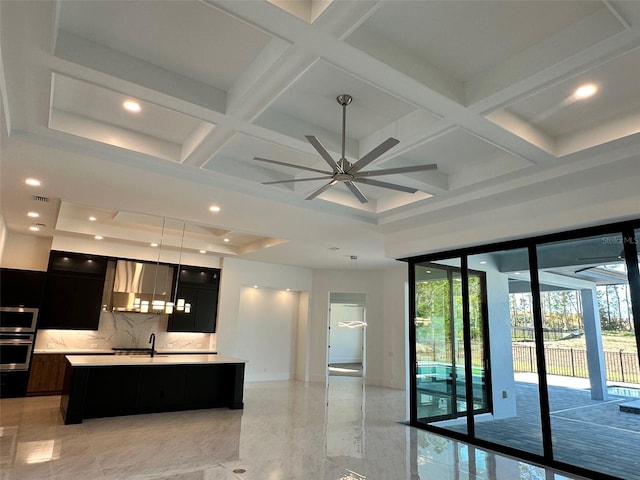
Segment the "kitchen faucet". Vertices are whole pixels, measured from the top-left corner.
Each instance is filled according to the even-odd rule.
[[[149,340],[149,343],[151,343],[150,357],[154,357],[155,353],[155,342],[156,338],[155,333],[151,333]]]

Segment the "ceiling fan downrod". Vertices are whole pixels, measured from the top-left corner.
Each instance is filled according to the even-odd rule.
[[[345,163],[347,162],[346,157],[346,107],[353,101],[353,97],[347,94],[342,94],[337,96],[336,101],[341,105],[343,110],[342,127],[342,148],[340,161],[337,163],[342,170],[342,173],[346,171],[350,165]]]

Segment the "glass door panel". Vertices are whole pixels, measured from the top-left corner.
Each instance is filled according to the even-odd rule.
[[[475,437],[539,455],[543,454],[539,392],[538,388],[535,337],[533,325],[533,309],[527,249],[514,249],[483,254],[468,256],[469,272],[470,314],[472,341],[472,353],[474,372],[474,402],[481,403],[475,392],[484,391],[486,406],[483,414],[481,409],[475,417]],[[486,355],[490,358],[490,369],[483,369],[479,361]],[[478,320],[481,309],[485,312],[486,324]],[[486,332],[481,331],[484,325],[490,330],[490,341],[486,339]],[[483,375],[490,388],[481,389]],[[485,292],[476,291],[481,284]],[[477,351],[485,348],[481,357]],[[481,283],[476,278],[484,278]]]
[[[415,288],[416,316],[415,320],[416,338],[416,394],[417,416],[420,422],[430,423],[436,419],[456,418],[456,411],[454,385],[452,379],[455,374],[455,354],[453,338],[455,334],[453,289],[451,272],[448,268],[430,264],[415,266],[416,283]]]
[[[473,403],[473,410],[477,413],[490,412],[490,403],[488,357],[489,352],[486,321],[486,282],[484,274],[470,270],[468,274],[468,287],[469,295],[468,299],[471,340],[471,352]]]
[[[640,426],[632,417],[621,412],[620,405],[637,400],[640,395],[640,377],[631,301],[632,294],[628,280],[623,238],[621,234],[603,235],[540,245],[537,249],[540,283],[540,300],[542,313],[553,453],[554,459],[567,463],[575,463],[579,457],[581,467],[626,478],[637,471],[637,458],[620,453],[620,445],[629,445],[637,442]]]
[[[473,271],[469,277],[469,299],[463,299],[462,276],[459,258],[441,262],[419,264],[414,267],[415,277],[416,391],[417,422],[432,424],[463,433],[467,433],[466,414],[469,404],[477,412],[488,410],[487,379],[485,372],[486,331],[484,313],[484,277]],[[466,300],[469,304],[472,339],[471,358],[472,367],[468,376],[465,372],[464,328],[463,307]],[[466,379],[471,378],[474,394],[472,399],[467,399]]]

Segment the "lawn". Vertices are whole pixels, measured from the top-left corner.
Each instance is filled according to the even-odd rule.
[[[630,332],[603,332],[602,336],[604,351],[618,352],[622,350],[630,353],[637,352],[636,340],[634,334]],[[548,341],[544,342],[546,347],[564,348],[585,349],[585,339],[583,335],[582,337],[566,340]]]

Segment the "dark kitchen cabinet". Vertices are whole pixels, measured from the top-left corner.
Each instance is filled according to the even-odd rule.
[[[245,364],[232,361],[230,363],[222,362],[196,364],[192,363],[171,365],[153,364],[141,366],[127,365],[72,366],[68,361],[60,405],[65,424],[81,423],[84,418],[92,418],[169,411],[225,407],[236,409],[243,409],[244,376]]]
[[[168,317],[168,332],[191,332],[214,333],[216,326],[219,287],[220,269],[192,267],[181,267],[177,290],[177,299],[183,299],[192,306],[190,312],[179,311],[174,306],[174,313]]]
[[[14,307],[41,308],[45,288],[46,276],[46,272],[12,269],[2,268],[0,271],[0,302],[2,306],[9,307]]]
[[[104,416],[110,416],[127,415],[135,412],[140,374],[140,367],[120,366],[118,367],[106,367],[81,369],[80,372],[86,374],[86,388],[84,396],[85,407],[84,414],[86,418],[92,418]]]
[[[218,405],[225,401],[228,394],[227,390],[220,387],[223,379],[222,368],[217,366],[197,365],[186,369],[186,380],[185,399],[191,408],[205,408],[211,405]]]
[[[140,367],[140,375],[137,407],[147,411],[166,411],[184,403],[185,395],[185,378],[186,372],[184,366],[164,366],[160,367]]]
[[[102,306],[107,259],[99,256],[52,251],[47,276],[43,306],[39,321],[39,328],[97,330]]]

